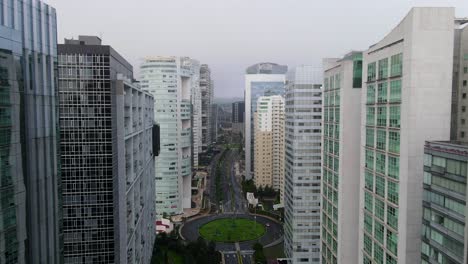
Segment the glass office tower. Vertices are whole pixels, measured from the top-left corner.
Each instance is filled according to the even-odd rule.
[[[245,137],[245,173],[246,179],[251,179],[253,175],[254,151],[254,127],[253,122],[254,114],[257,108],[257,101],[260,96],[284,95],[285,89],[286,74],[288,67],[284,65],[280,65],[273,63],[258,63],[247,68],[245,76]]]
[[[322,104],[321,74],[319,70],[311,66],[300,66],[289,72],[285,96],[285,166],[284,179],[285,183],[284,192],[284,237],[285,253],[292,263],[320,263],[320,234],[321,168]]]
[[[58,140],[57,96],[55,71],[56,63],[56,10],[40,1],[15,1],[2,1],[2,11],[0,15],[0,155],[0,263],[57,263],[61,261],[60,235],[61,229],[61,204],[59,194],[61,187],[57,148]]]
[[[423,264],[434,263],[449,263],[458,264],[467,263],[467,254],[466,247],[468,237],[465,232],[466,226],[466,204],[467,184],[468,144],[460,142],[444,142],[432,141],[425,144],[424,155],[423,214],[421,256]]]

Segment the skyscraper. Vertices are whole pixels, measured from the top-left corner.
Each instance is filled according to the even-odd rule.
[[[467,182],[468,144],[455,141],[440,142],[436,141],[426,142],[424,152],[424,178],[422,228],[421,263],[425,264],[432,263],[447,263],[460,264],[467,263],[468,255],[466,248],[468,241],[468,237],[465,230],[466,226]]]
[[[27,1],[15,0],[2,2],[2,10],[0,22],[0,55],[0,140],[0,192],[1,196],[0,215],[0,263],[56,263],[61,261],[61,205],[60,192],[61,188],[60,169],[58,158],[58,124],[56,79],[55,70],[57,55],[56,9],[40,1]],[[25,11],[34,10],[34,13]]]
[[[454,33],[454,8],[413,8],[401,22],[386,36],[363,53],[363,75],[366,81],[362,92],[361,143],[360,220],[359,263],[421,263],[421,239],[423,180],[423,153],[425,140],[448,140],[450,124]]]
[[[323,264],[330,263],[358,264],[358,237],[359,210],[360,150],[360,136],[361,128],[359,123],[361,110],[362,64],[362,52],[351,52],[340,59],[324,59],[324,81],[323,104],[324,108],[322,153],[322,216],[321,221],[322,225],[321,250]]]
[[[194,87],[199,85],[198,75],[199,71],[198,62],[186,57],[156,57],[145,59],[140,68],[142,88],[152,94],[155,99],[155,120],[160,125],[161,147],[160,154],[156,159],[156,172],[155,176],[156,186],[156,211],[158,215],[166,214],[181,214],[184,208],[191,208],[192,145],[192,98]]]
[[[311,66],[301,66],[288,73],[288,83],[286,88],[285,101],[285,187],[284,206],[285,210],[284,227],[285,255],[294,263],[320,263],[320,205],[321,197],[320,193],[321,169],[322,105],[321,75],[320,71]]]
[[[211,135],[212,143],[216,142],[217,141],[218,123],[218,105],[213,103],[211,106]]]
[[[284,101],[283,97],[278,95],[272,96],[260,96],[257,102],[257,109],[254,115],[254,140],[255,144],[254,149],[255,175],[254,182],[257,187],[271,187],[280,193],[280,201],[283,202],[284,188]]]
[[[192,165],[195,169],[198,167],[199,155],[202,151],[203,140],[202,133],[202,96],[200,84],[200,65],[198,61],[192,59],[186,58],[185,61],[185,66],[190,68],[191,74],[191,88],[191,114],[192,142]]]
[[[270,63],[258,63],[247,68],[245,76],[245,154],[245,171],[246,179],[251,179],[253,170],[253,147],[254,143],[253,141],[254,137],[253,130],[253,114],[257,108],[256,105],[257,101],[260,96],[279,95],[283,95],[285,90],[285,85],[287,66]]]
[[[211,71],[208,65],[202,64],[200,68],[200,81],[202,116],[201,118],[202,122],[202,151],[205,152],[212,143],[211,130],[211,124],[212,120],[211,107],[213,99],[214,91],[213,82],[211,78]]]
[[[468,142],[468,114],[467,110],[468,104],[468,96],[467,98],[468,90],[468,19],[455,19],[455,32],[453,64],[453,79],[452,102],[452,114],[451,135],[451,139],[463,142]]]
[[[238,102],[236,102],[232,103],[232,131],[236,133],[241,133],[244,137],[244,132],[245,126],[244,122],[245,108],[245,103],[242,101]]]
[[[93,36],[80,36],[78,40],[65,40],[65,44],[58,45],[59,90],[62,179],[64,263],[133,263],[137,261],[148,262],[151,257],[155,231],[154,192],[154,162],[152,145],[153,113],[153,97],[131,81],[133,75],[132,66],[111,47],[107,45],[101,45],[101,39]]]

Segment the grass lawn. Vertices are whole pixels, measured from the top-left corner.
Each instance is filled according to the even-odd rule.
[[[232,242],[252,240],[256,239],[262,236],[265,232],[265,228],[261,223],[256,223],[252,220],[247,219],[243,218],[238,218],[236,219],[220,219],[212,221],[202,226],[199,230],[200,235],[207,241],[226,242]]]

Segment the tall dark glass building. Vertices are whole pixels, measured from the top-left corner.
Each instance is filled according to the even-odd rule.
[[[61,221],[59,192],[60,188],[60,175],[57,150],[58,138],[55,67],[56,57],[56,10],[40,1],[12,0],[1,1],[0,24],[0,227],[0,263],[60,263],[60,237]]]
[[[94,36],[80,36],[78,40],[65,40],[65,44],[58,45],[58,53],[61,151],[63,198],[63,215],[64,263],[149,263],[155,236],[155,212],[154,157],[158,150],[153,150],[154,100],[150,93],[145,92],[132,80],[133,76],[132,66],[110,46],[101,44],[101,40]]]

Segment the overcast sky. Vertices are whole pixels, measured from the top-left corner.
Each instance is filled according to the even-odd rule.
[[[290,66],[305,64],[319,66],[323,57],[340,57],[352,49],[362,50],[384,37],[406,14],[412,6],[454,6],[458,17],[468,17],[468,0],[384,0],[211,0],[44,0],[57,9],[59,43],[63,43],[63,38],[77,37],[79,35],[100,35],[104,44],[112,46],[134,66],[134,72],[138,74],[138,69],[141,59],[146,56],[159,55],[189,56],[210,65],[215,83],[215,97],[243,97],[245,68],[258,62],[273,62]]]

